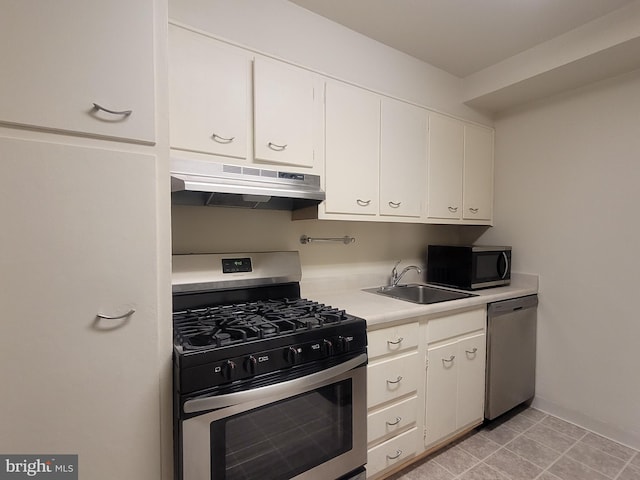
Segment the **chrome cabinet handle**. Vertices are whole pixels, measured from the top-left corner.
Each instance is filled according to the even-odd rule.
[[[111,320],[116,320],[123,319],[129,317],[134,313],[135,313],[135,309],[130,309],[129,311],[124,314],[116,316],[105,315],[100,313],[99,313],[95,316],[100,319]]]
[[[358,205],[363,206],[368,206],[371,202],[371,200],[365,200],[357,199],[357,201]]]
[[[93,103],[93,105],[96,110],[100,110],[111,114],[117,115],[128,116],[132,114],[132,110],[117,111],[109,109],[106,108],[96,103]]]
[[[475,208],[471,207],[470,206],[469,211],[474,214],[478,213],[479,209],[480,208]]]
[[[387,343],[391,345],[397,345],[401,343],[404,340],[403,337],[399,337],[396,341],[393,341],[387,340]]]
[[[287,148],[287,144],[281,145],[276,144],[271,142],[267,142],[269,143],[267,144],[269,148],[275,151],[282,151],[286,149]]]
[[[467,350],[465,350],[466,353],[471,355],[472,354],[476,354],[478,349],[476,348],[478,347],[474,347],[471,351]]]
[[[404,377],[400,376],[399,375],[395,381],[390,380],[386,380],[387,383],[390,384],[395,384],[399,383],[402,379]]]
[[[395,202],[389,201],[388,203],[390,207],[395,208],[399,208],[401,206],[401,202]]]
[[[396,420],[393,422],[385,421],[386,425],[390,426],[394,426],[399,424],[402,419],[402,418],[398,416],[394,419]]]
[[[455,207],[449,206],[448,209],[450,212],[454,213],[458,211],[458,207]]]
[[[448,363],[453,362],[455,358],[455,355],[451,355],[449,359],[442,358],[443,363],[447,362]]]
[[[399,458],[402,454],[402,450],[399,449],[395,452],[397,453],[393,456],[387,455],[387,459],[392,460]]]
[[[218,135],[215,133],[212,134],[212,139],[218,143],[224,144],[228,144],[234,141],[235,137],[226,138]]]

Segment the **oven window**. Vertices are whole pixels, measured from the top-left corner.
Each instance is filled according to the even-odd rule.
[[[352,447],[352,379],[346,380],[230,417],[211,423],[211,468],[213,480],[271,480],[288,479],[349,451]]]

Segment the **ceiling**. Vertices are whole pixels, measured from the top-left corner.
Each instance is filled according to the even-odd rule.
[[[404,52],[462,78],[467,76],[569,31],[635,1],[631,0],[289,0],[300,6],[396,49]]]

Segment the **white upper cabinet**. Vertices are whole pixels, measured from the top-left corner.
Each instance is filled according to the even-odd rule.
[[[155,139],[154,44],[154,0],[112,0],[108,1],[86,0],[68,0],[63,3],[48,1],[0,0],[0,57],[2,61],[0,80],[0,122],[85,134],[153,143]]]
[[[248,131],[250,112],[250,93],[251,57],[240,49],[228,46],[209,37],[169,24],[170,126],[170,144],[173,148],[243,159],[247,157]]]
[[[464,124],[452,118],[432,113],[429,117],[429,151],[428,174],[428,217],[436,219],[461,219],[462,207],[462,184],[464,149]]]
[[[308,71],[257,56],[254,65],[254,146],[256,160],[271,163],[291,165],[302,167],[313,167],[314,163],[314,76]]]
[[[429,116],[428,200],[427,213],[429,219],[448,223],[491,224],[493,199],[493,151],[494,131],[490,128],[473,125],[432,112]]]
[[[326,86],[325,111],[325,187],[326,191],[325,212],[330,213],[365,215],[377,215],[379,191],[378,189],[379,175],[380,97],[370,92],[347,85],[329,81]]]
[[[491,129],[470,125],[464,125],[464,142],[465,146],[463,192],[463,219],[491,221],[492,217],[493,203],[493,187],[494,133]]]
[[[426,189],[427,127],[427,110],[402,102],[383,97],[381,107],[380,162],[380,214],[398,216],[417,217],[421,215],[423,195]]]

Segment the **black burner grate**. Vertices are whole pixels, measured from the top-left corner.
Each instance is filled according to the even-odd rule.
[[[270,300],[224,305],[187,310],[175,312],[173,317],[175,342],[186,350],[219,347],[279,336],[338,323],[349,318],[344,311],[316,302],[305,299],[284,299]]]

